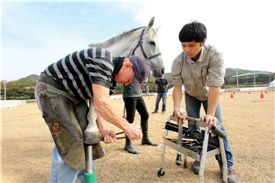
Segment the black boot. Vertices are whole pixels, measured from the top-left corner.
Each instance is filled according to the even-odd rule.
[[[144,122],[142,122],[141,125],[143,135],[142,139],[142,143],[141,144],[143,145],[148,145],[155,146],[159,145],[155,143],[150,141],[148,135],[148,121]]]
[[[132,147],[130,139],[129,139],[126,137],[125,145],[124,150],[125,150],[132,154],[138,154],[138,151]]]

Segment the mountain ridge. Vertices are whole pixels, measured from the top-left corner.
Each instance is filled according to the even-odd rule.
[[[240,75],[247,74],[251,74],[251,77],[253,77],[253,73],[260,74],[273,75],[273,77],[275,73],[274,72],[266,71],[251,70],[235,68],[226,68],[225,79],[226,80],[234,79],[233,76],[234,78],[237,74]],[[6,83],[13,82],[15,82],[19,80],[26,79],[33,80],[37,81],[39,79],[39,75],[37,74],[31,74],[25,77],[21,78],[20,78],[16,80],[10,81],[6,81]],[[165,78],[166,76],[169,80],[171,76],[171,73],[165,73]],[[248,77],[250,76],[245,76]],[[1,83],[3,82],[2,80]]]

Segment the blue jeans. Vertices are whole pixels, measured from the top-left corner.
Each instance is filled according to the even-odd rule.
[[[84,170],[74,169],[67,165],[59,154],[56,147],[55,145],[52,154],[52,161],[50,174],[49,183],[74,183],[76,180],[77,177],[80,183],[85,183],[84,175],[85,171]],[[93,161],[93,165],[95,165],[95,161]],[[94,172],[95,170],[95,166],[93,166]]]
[[[205,111],[207,111],[208,105],[208,101],[201,101],[185,93],[185,102],[187,115],[191,117],[198,118],[200,117],[200,112],[201,104],[202,104]],[[228,138],[227,136],[225,140],[224,138],[224,145],[228,168],[231,168],[233,165],[233,155]],[[226,131],[223,125],[222,121],[221,108],[220,103],[218,103],[216,108],[215,115],[215,116],[219,122],[220,129],[226,134]],[[198,130],[199,128],[198,124],[195,126],[188,123],[188,128],[194,130]]]
[[[166,92],[164,93],[157,93],[157,95],[155,105],[155,112],[158,112],[159,107],[159,103],[162,97],[162,112],[165,112],[166,110],[166,105],[167,93]]]

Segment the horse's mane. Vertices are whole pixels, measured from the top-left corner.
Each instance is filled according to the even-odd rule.
[[[129,31],[124,32],[120,34],[119,35],[109,39],[100,43],[93,43],[89,44],[89,47],[105,47],[113,45],[114,43],[120,40],[125,37],[129,36],[130,35],[134,32],[142,28],[145,28],[143,27],[137,27],[139,28],[135,28]]]

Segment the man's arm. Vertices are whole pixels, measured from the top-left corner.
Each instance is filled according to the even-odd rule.
[[[174,84],[173,95],[173,100],[174,106],[174,110],[179,110],[180,108],[182,97],[182,85],[177,85],[179,84],[175,85]]]
[[[207,115],[210,115],[215,116],[215,112],[217,104],[219,100],[220,92],[220,87],[209,86],[211,87],[209,87],[208,100],[208,106]]]
[[[109,89],[101,85],[97,84],[93,84],[92,88],[93,92],[94,102],[95,108],[97,113],[107,121],[108,121],[114,125],[121,129],[125,132],[126,136],[133,140],[138,139],[141,137],[141,131],[128,123],[125,119],[115,113],[109,102]]]
[[[207,85],[209,86],[208,99],[208,109],[205,116],[204,115],[204,120],[208,125],[209,126],[213,125],[215,126],[217,122],[217,120],[215,117],[216,106],[217,106],[219,100],[220,92],[220,88],[224,82],[224,77],[225,73],[224,64],[222,57],[223,56],[219,53],[214,53],[216,54],[213,54],[212,58],[209,62],[210,66],[208,70],[208,76]]]
[[[181,115],[180,113],[180,109],[182,98],[182,85],[184,84],[182,74],[183,62],[182,58],[182,53],[180,53],[175,59],[173,62],[171,70],[172,81],[173,87],[174,85],[173,94],[174,112],[175,116],[176,114],[176,119],[178,122],[178,118],[185,119],[185,116]]]
[[[179,112],[181,112],[180,109],[182,98],[182,85],[178,84],[175,84],[174,86],[173,93],[173,97],[174,109],[174,113],[176,117],[177,122],[178,120],[178,118],[185,119],[185,117]]]
[[[220,87],[213,86],[209,86],[208,101],[208,107],[206,115],[203,115],[201,118],[201,120],[205,122],[209,127],[214,126],[216,126],[218,121],[217,120],[215,116],[216,107],[219,99],[220,91]]]

